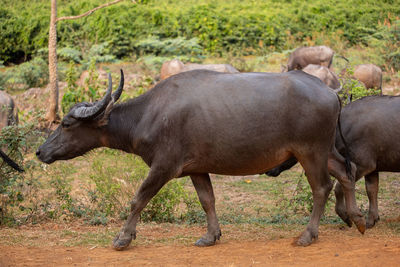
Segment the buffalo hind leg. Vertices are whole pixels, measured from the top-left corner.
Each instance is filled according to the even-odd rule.
[[[349,216],[350,220],[356,225],[359,232],[363,234],[366,229],[366,223],[364,218],[361,212],[357,206],[355,196],[355,181],[356,169],[355,165],[351,162],[351,173],[353,177],[353,181],[348,176],[346,170],[344,158],[334,149],[329,155],[328,164],[329,173],[335,177],[340,183],[344,193],[346,207],[346,211]]]
[[[129,246],[132,240],[136,238],[136,225],[139,218],[140,214],[143,209],[147,204],[168,181],[173,178],[172,174],[167,172],[162,168],[154,168],[152,167],[149,172],[148,176],[141,185],[139,189],[135,195],[131,203],[131,211],[123,227],[120,232],[113,241],[113,248],[117,250],[122,250]]]
[[[197,240],[195,244],[197,246],[211,246],[215,244],[216,240],[220,240],[221,232],[216,214],[215,207],[215,199],[211,182],[210,178],[208,174],[196,174],[190,176],[197,193],[202,206],[206,214],[207,218],[207,233]]]
[[[378,208],[378,202],[377,198],[379,185],[379,174],[378,172],[374,172],[365,176],[365,181],[366,189],[369,201],[369,211],[366,224],[367,228],[372,228],[379,219]]]
[[[321,217],[323,213],[326,202],[333,185],[328,172],[326,165],[326,157],[325,159],[325,164],[323,158],[319,155],[309,157],[299,160],[305,171],[307,178],[312,190],[313,198],[313,207],[311,216],[309,224],[307,226],[306,230],[302,233],[297,242],[297,244],[303,246],[307,246],[311,244],[313,240],[318,238],[318,229]]]
[[[336,199],[335,210],[338,216],[350,227],[352,227],[352,222],[350,219],[349,215],[347,214],[345,200],[342,186],[341,185],[339,182],[337,182],[335,188],[335,197]]]

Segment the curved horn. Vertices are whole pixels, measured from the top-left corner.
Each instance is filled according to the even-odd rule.
[[[118,101],[118,100],[120,97],[121,96],[124,84],[124,74],[122,69],[120,69],[121,76],[120,81],[119,87],[117,89],[112,95],[112,98],[114,102]]]
[[[87,120],[91,119],[99,115],[107,106],[111,99],[112,85],[112,80],[110,72],[108,75],[108,88],[106,93],[104,97],[99,101],[93,104],[92,106],[88,107],[81,107],[75,110],[74,111],[74,112],[70,115],[76,119]]]

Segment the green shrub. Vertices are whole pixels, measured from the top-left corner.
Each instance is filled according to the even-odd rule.
[[[354,101],[363,97],[367,96],[376,95],[380,95],[382,91],[378,88],[372,89],[368,89],[360,82],[359,81],[352,78],[354,71],[353,67],[349,67],[345,69],[345,73],[341,77],[344,82],[343,83],[343,88],[339,93],[340,98],[342,99],[342,103],[344,104],[348,104],[350,100]]]
[[[385,20],[384,23],[380,23],[377,30],[369,39],[370,46],[374,47],[379,55],[383,58],[384,62],[384,66],[387,71],[395,72],[400,70],[400,45],[399,47],[400,39],[400,20],[398,19],[392,22],[389,20]]]
[[[90,190],[89,193],[91,202],[96,204],[96,210],[106,216],[114,216],[120,213],[124,208],[124,206],[120,199],[120,194],[121,184],[114,180],[116,169],[111,167],[105,167],[101,161],[95,160],[92,166],[93,173],[90,175],[90,179],[94,182],[95,186],[94,190]]]
[[[146,207],[141,214],[141,220],[145,221],[168,222],[173,222],[178,220],[184,217],[183,211],[179,211],[179,206],[182,202],[187,204],[188,198],[188,194],[185,190],[181,182],[177,180],[172,180],[160,190],[156,196],[152,199]]]
[[[129,202],[147,175],[149,169],[139,157],[128,155],[122,157],[121,152],[108,149],[104,149],[100,155],[96,158],[92,164],[89,178],[95,185],[88,190],[88,196],[91,203],[86,216],[89,223],[98,223],[102,217],[126,219],[130,211],[130,206]],[[184,187],[185,180],[173,180],[163,187],[160,191],[148,204],[141,214],[142,221],[170,222],[186,220],[188,213],[193,212],[194,209],[199,206],[194,195],[187,191]],[[118,163],[109,165],[104,164],[110,156],[119,158]]]
[[[67,87],[61,101],[61,109],[64,114],[68,113],[71,107],[78,103],[83,102],[94,102],[100,98],[100,86],[97,78],[98,74],[96,70],[95,60],[94,58],[91,62],[89,69],[89,74],[88,78],[84,82],[86,87],[77,86],[76,82],[78,78],[76,67],[72,61],[70,62],[69,67],[67,71],[66,76]]]
[[[115,62],[116,60],[115,56],[112,54],[108,47],[108,42],[103,42],[103,43],[92,45],[88,52],[83,55],[83,60],[82,62],[84,66],[84,69],[88,68],[93,67],[94,64],[100,63],[111,62]]]
[[[156,36],[152,36],[140,41],[134,45],[137,55],[143,55],[150,54],[155,56],[172,57],[177,57],[185,61],[198,61],[202,56],[203,49],[199,42],[198,38],[192,38],[188,40],[181,37],[175,38],[169,38],[161,40]]]
[[[331,4],[321,0],[309,2],[303,0],[281,1],[270,0],[238,1],[187,0],[183,6],[181,1],[171,1],[142,1],[135,4],[127,1],[98,11],[89,16],[76,20],[60,21],[57,26],[58,42],[59,47],[70,47],[80,51],[86,51],[95,44],[106,44],[106,54],[118,58],[128,57],[133,54],[140,54],[144,47],[135,45],[151,37],[153,42],[167,42],[185,40],[197,39],[202,51],[196,54],[212,54],[221,55],[230,52],[236,55],[263,54],[267,51],[276,51],[294,48],[287,45],[307,43],[311,40],[316,44],[328,43],[335,46],[336,37],[351,45],[369,45],[369,37],[380,31],[378,22],[386,18],[392,25],[400,11],[399,1],[385,1],[377,5],[371,0],[362,1],[356,0],[345,1],[341,0]],[[50,3],[44,0],[34,1],[23,0],[19,1],[4,0],[0,12],[0,24],[2,28],[0,35],[0,59],[6,63],[24,61],[47,46]],[[58,16],[77,15],[103,3],[101,0],[80,1],[58,2]],[[181,50],[164,51],[177,56],[182,55]],[[155,53],[159,53],[160,49],[156,47]]]
[[[289,201],[290,204],[289,207],[295,214],[300,212],[304,215],[307,215],[311,213],[313,206],[313,197],[311,188],[308,182],[307,181],[307,177],[304,175],[299,175],[297,179],[297,185],[292,198]]]
[[[14,219],[13,213],[16,211],[13,209],[18,207],[24,199],[25,193],[25,188],[27,184],[25,180],[25,175],[17,172],[0,159],[0,195],[2,202],[0,198],[0,225],[6,223],[12,222]],[[24,153],[32,147],[37,140],[37,138],[31,138],[39,134],[35,129],[33,124],[27,124],[25,125],[16,125],[4,127],[0,133],[0,146],[4,152],[20,166],[24,167],[24,165],[29,167],[31,165],[31,161],[26,160],[25,164],[24,163]]]
[[[9,69],[2,73],[0,73],[0,87],[5,88],[11,88],[16,87],[20,89],[25,89],[35,87],[40,87],[48,83],[48,66],[46,61],[39,57],[37,57],[30,61],[21,64],[12,69]]]
[[[61,60],[67,61],[68,62],[72,61],[75,63],[80,63],[81,61],[82,56],[81,52],[73,48],[69,47],[65,47],[57,50],[57,54]]]
[[[10,73],[6,71],[4,72],[0,72],[0,90],[5,90],[7,86],[6,86],[8,81],[10,78]]]

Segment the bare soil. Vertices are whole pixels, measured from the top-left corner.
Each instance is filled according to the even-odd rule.
[[[215,246],[204,248],[195,247],[192,242],[203,233],[204,228],[199,226],[155,225],[142,225],[139,229],[140,234],[147,237],[138,238],[127,250],[120,252],[108,247],[103,247],[95,245],[69,246],[63,245],[63,241],[52,235],[51,227],[43,226],[27,229],[21,228],[19,234],[22,242],[17,241],[12,244],[7,241],[9,237],[17,234],[15,229],[0,229],[1,238],[0,245],[0,266],[142,266],[146,265],[161,266],[248,266],[256,265],[265,266],[395,266],[400,266],[400,235],[389,231],[383,224],[370,230],[364,235],[359,234],[355,229],[329,225],[320,226],[320,238],[309,247],[299,247],[294,245],[296,240],[295,236],[299,234],[298,229],[282,229],[270,227],[262,228],[253,225],[231,226],[222,226],[223,234],[222,239]],[[99,230],[94,228],[74,229],[79,233]],[[53,229],[55,234],[63,229]],[[78,234],[75,238],[81,238]]]

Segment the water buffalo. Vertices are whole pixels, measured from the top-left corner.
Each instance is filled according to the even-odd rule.
[[[333,186],[327,168],[328,164],[342,184],[345,192],[347,212],[362,233],[365,229],[365,221],[355,203],[354,182],[349,179],[347,173],[356,171],[354,165],[346,169],[345,160],[334,148],[334,140],[340,105],[336,94],[330,90],[317,78],[300,71],[281,73],[242,73],[230,74],[204,70],[195,70],[177,74],[159,83],[143,95],[121,104],[115,104],[121,94],[123,86],[123,75],[118,89],[111,95],[111,75],[106,95],[96,103],[80,103],[72,107],[60,125],[40,147],[36,153],[40,160],[49,164],[57,160],[66,160],[82,155],[92,149],[103,146],[138,154],[150,168],[149,174],[140,187],[131,203],[131,212],[124,226],[113,242],[113,247],[118,250],[125,249],[136,236],[136,225],[141,211],[158,191],[171,179],[186,176],[190,176],[207,217],[207,232],[195,243],[199,246],[213,246],[221,233],[215,210],[215,200],[209,173],[225,175],[251,175],[263,173],[295,155],[304,168],[313,192],[314,206],[309,224],[298,240],[298,245],[309,245],[318,235],[319,222],[328,196]]]
[[[17,110],[15,106],[14,101],[10,95],[3,91],[0,91],[0,131],[3,127],[18,123],[18,117]]]
[[[197,64],[191,63],[183,64],[180,60],[176,59],[172,59],[174,60],[164,62],[161,69],[161,73],[160,77],[162,81],[163,80],[169,77],[178,73],[193,70],[202,69],[228,73],[235,73],[239,72],[239,71],[229,64]]]
[[[304,69],[301,69],[305,72],[309,74],[317,77],[324,83],[329,87],[333,89],[337,89],[339,90],[341,89],[341,85],[338,76],[332,71],[328,68],[324,66],[312,64],[308,64]]]
[[[400,133],[400,119],[398,115],[400,111],[400,97],[386,96],[371,96],[360,99],[349,104],[343,108],[341,115],[341,124],[342,130],[350,155],[352,162],[356,164],[357,169],[355,179],[358,180],[365,176],[367,194],[369,199],[369,211],[367,219],[367,228],[371,228],[379,220],[377,199],[379,178],[379,172],[385,171],[394,172],[400,172],[400,142],[398,137]],[[338,183],[335,188],[336,204],[335,211],[350,227],[352,223],[346,212],[342,186]],[[271,176],[277,176],[283,171],[290,168],[298,162],[294,157],[278,167],[266,173]],[[341,154],[345,154],[345,146],[342,138],[337,131],[335,145],[337,149]]]
[[[18,115],[17,110],[15,106],[14,101],[10,95],[3,91],[0,91],[0,130],[5,127],[8,126],[19,123],[18,122]],[[24,171],[13,161],[0,149],[0,156],[3,160],[5,162],[13,168],[18,171]]]
[[[382,90],[382,70],[377,66],[373,64],[363,64],[355,66],[354,71],[354,78],[361,82],[368,89],[373,88]]]
[[[171,76],[181,72],[184,67],[184,64],[178,59],[172,59],[174,60],[164,62],[162,65],[161,70],[160,76],[161,80],[163,80]]]
[[[334,56],[334,51],[330,48],[326,46],[313,46],[311,47],[302,47],[298,48],[290,55],[287,66],[286,70],[289,71],[297,69],[300,70],[304,68],[310,64],[314,64],[324,66],[328,68],[330,67]]]

